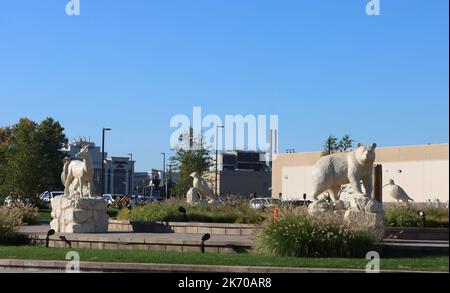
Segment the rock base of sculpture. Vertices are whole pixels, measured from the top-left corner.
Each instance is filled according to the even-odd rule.
[[[189,204],[194,205],[199,203],[203,203],[207,202],[209,204],[215,204],[220,203],[219,199],[217,197],[213,198],[209,198],[201,197],[200,193],[198,189],[194,187],[191,187],[186,194],[186,202]]]
[[[193,187],[189,189],[186,195],[186,200],[188,204],[195,204],[201,201],[197,188]]]
[[[367,230],[371,231],[378,240],[383,240],[385,233],[384,221],[385,217],[385,212],[382,205],[375,200],[367,197],[357,197],[349,204],[349,208],[345,208],[346,205],[342,202],[330,203],[332,202],[318,202],[311,204],[308,208],[308,212],[313,215],[330,214],[357,229]]]
[[[53,229],[58,233],[106,233],[108,230],[108,225],[109,217],[107,213],[107,204],[102,198],[81,198],[65,196],[60,196],[54,198],[51,202],[52,210],[51,217],[52,215],[51,228]]]

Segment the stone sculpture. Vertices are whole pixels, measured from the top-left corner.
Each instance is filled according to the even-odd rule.
[[[366,229],[372,231],[378,240],[382,240],[384,236],[384,225],[385,213],[382,204],[371,198],[373,165],[375,160],[375,153],[376,143],[368,147],[359,144],[355,150],[345,153],[337,153],[321,158],[315,165],[312,172],[313,178],[313,191],[312,196],[315,202],[308,206],[309,214],[321,214],[328,213],[340,218],[345,222],[359,229]],[[339,197],[342,185],[350,183],[353,197],[350,203],[344,204]],[[320,195],[327,191],[330,195],[331,201],[318,200]],[[361,188],[361,180],[364,188],[364,193]]]
[[[58,233],[107,233],[109,217],[107,213],[107,202],[100,197],[96,198],[92,198],[93,188],[93,169],[92,162],[89,157],[89,149],[87,144],[81,148],[79,153],[74,156],[79,160],[72,160],[66,157],[63,161],[64,165],[61,175],[61,180],[65,188],[65,195],[56,197],[51,201],[52,210],[51,217],[52,215],[51,228]]]
[[[317,201],[319,195],[326,191],[328,191],[333,202],[339,201],[339,194],[342,185],[350,183],[354,193],[358,197],[370,196],[372,192],[372,180],[373,164],[375,160],[375,149],[377,145],[373,144],[368,147],[358,144],[358,148],[350,152],[332,154],[321,158],[314,166],[312,171],[313,181],[313,187],[312,198]],[[365,194],[361,189],[361,180],[363,183]]]
[[[70,160],[69,158],[65,158],[64,161],[63,173],[61,174],[61,178],[64,182],[65,190],[64,188],[65,195],[75,195],[79,194],[80,197],[84,197],[86,194],[90,197],[92,197],[93,185],[92,181],[93,177],[93,167],[92,162],[89,157],[89,145],[85,145],[81,148],[80,152],[75,155],[76,158],[82,160]],[[70,185],[75,181],[75,186]]]
[[[108,230],[109,215],[105,212],[107,211],[106,202],[100,198],[83,198],[63,196],[57,196],[52,201],[52,211],[51,215],[53,219],[51,222],[51,228],[55,230],[58,233],[106,233]]]
[[[395,184],[394,180],[390,179],[387,184],[383,186],[384,191],[390,196],[396,200],[398,201],[396,202],[402,201],[407,205],[409,205],[409,201],[415,201],[411,198],[410,198],[403,188]]]
[[[194,190],[192,189],[191,188],[191,192],[195,192],[202,197],[206,199],[211,203],[215,201],[215,196],[213,191],[209,186],[206,180],[203,178],[201,176],[198,172],[194,172],[189,176],[193,178],[193,186]]]
[[[200,199],[198,191],[195,187],[193,187],[189,189],[186,195],[186,200],[188,204],[196,204],[196,203],[200,202]]]

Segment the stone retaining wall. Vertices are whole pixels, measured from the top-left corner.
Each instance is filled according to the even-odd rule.
[[[208,233],[212,235],[233,235],[250,236],[255,235],[258,229],[258,225],[248,224],[237,224],[215,223],[178,222],[143,222],[131,221],[109,220],[109,231],[145,233],[183,233],[204,234]]]

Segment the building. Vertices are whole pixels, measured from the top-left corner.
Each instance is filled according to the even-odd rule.
[[[449,198],[449,144],[436,144],[409,146],[376,148],[376,163],[382,165],[383,173],[383,185],[387,183],[389,179],[392,179],[399,185],[417,202],[425,202],[429,199],[433,200],[437,198],[442,202],[446,202]],[[320,157],[321,152],[306,152],[304,153],[276,154],[272,163],[272,196],[278,198],[280,193],[282,194],[282,199],[301,199],[305,192],[310,200],[311,186],[311,175],[312,167]],[[383,196],[383,201],[390,202],[395,201],[394,199]]]
[[[227,151],[219,154],[217,164],[217,191],[222,197],[230,194],[244,196],[249,196],[255,194],[262,197],[270,196],[271,176],[266,159],[266,153],[262,152],[248,151]],[[206,180],[209,182],[211,187],[215,190],[215,160],[213,160],[211,170],[204,175]]]
[[[115,156],[109,157],[105,151],[105,164],[104,168],[105,172],[104,185],[104,192],[112,194],[132,194],[133,192],[134,160],[132,163],[129,157],[119,157]],[[89,144],[89,154],[93,164],[94,172],[93,179],[95,194],[100,195],[101,191],[101,185],[102,155],[101,148],[97,146],[92,142],[73,141],[69,143],[67,147],[61,151],[74,160],[76,155],[81,149],[84,144]]]
[[[218,171],[217,182],[217,192],[222,196],[232,195],[247,196],[252,196],[255,194],[259,197],[270,197],[271,177],[271,173],[267,171],[231,170]],[[213,189],[215,189],[215,172],[210,171],[203,175]]]
[[[266,166],[267,166],[265,158],[266,154],[264,152],[246,151],[227,151],[218,154],[218,170],[223,171],[228,170],[226,171],[245,170],[262,171],[267,170]]]

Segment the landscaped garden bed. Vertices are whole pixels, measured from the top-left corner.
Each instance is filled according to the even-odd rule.
[[[187,205],[185,201],[172,199],[165,202],[158,202],[147,204],[143,206],[136,206],[131,209],[124,209],[120,210],[117,216],[117,220],[126,220],[144,222],[142,221],[153,222],[198,222],[221,223],[228,223],[251,224],[261,223],[270,215],[270,211],[250,208],[248,200],[232,200],[219,204],[215,204],[211,205],[207,204]]]

